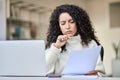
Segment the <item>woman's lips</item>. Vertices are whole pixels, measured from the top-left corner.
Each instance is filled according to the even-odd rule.
[[[66,31],[66,34],[71,34],[73,32],[71,31]]]

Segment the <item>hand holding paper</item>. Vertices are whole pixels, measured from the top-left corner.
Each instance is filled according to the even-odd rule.
[[[86,74],[90,71],[94,70],[98,59],[98,57],[100,54],[101,46],[98,46],[93,48],[89,48],[82,50],[72,51],[70,54],[68,61],[62,73],[63,74],[72,74],[76,75],[81,74]]]

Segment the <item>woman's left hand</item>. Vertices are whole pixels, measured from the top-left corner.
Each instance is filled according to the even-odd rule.
[[[91,71],[90,71],[86,74],[89,75],[97,75],[98,71],[97,70],[93,70]]]

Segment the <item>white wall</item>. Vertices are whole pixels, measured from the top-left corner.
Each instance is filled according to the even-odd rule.
[[[112,47],[112,44],[113,42],[118,43],[118,42],[120,39],[120,25],[119,28],[111,28],[110,26],[110,22],[109,18],[110,20],[109,14],[110,16],[109,11],[109,3],[114,2],[120,1],[120,0],[89,0],[87,1],[86,2],[86,9],[90,16],[92,22],[94,26],[97,33],[97,35],[99,39],[104,47],[104,52],[105,50],[104,57],[104,61],[105,69],[107,74],[111,74],[111,60],[115,57],[115,53]]]

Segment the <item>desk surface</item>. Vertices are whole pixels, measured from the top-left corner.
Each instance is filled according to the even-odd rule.
[[[77,78],[73,77],[75,78],[71,77],[73,78],[68,77],[62,78],[54,78],[40,77],[0,77],[0,80],[87,80],[85,79],[90,80],[120,80],[120,76],[119,78],[115,77],[117,78],[113,77],[115,78],[111,77],[104,77],[90,78],[82,78],[78,77],[80,78],[76,77]]]

